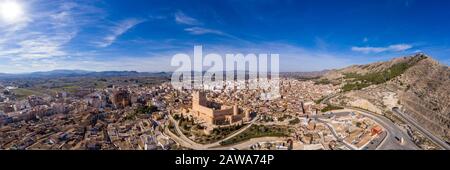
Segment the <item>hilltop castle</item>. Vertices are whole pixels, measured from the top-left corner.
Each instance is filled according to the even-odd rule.
[[[241,121],[250,121],[250,114],[249,110],[242,111],[236,103],[234,106],[229,106],[221,105],[217,103],[208,101],[206,98],[206,93],[198,91],[194,91],[192,95],[192,106],[193,116],[203,120],[207,123],[214,125],[218,125],[231,124]]]

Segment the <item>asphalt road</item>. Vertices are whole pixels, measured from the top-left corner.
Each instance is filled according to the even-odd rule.
[[[383,141],[381,145],[376,149],[385,150],[418,150],[420,149],[411,139],[408,135],[390,120],[383,116],[372,112],[357,108],[350,107],[349,109],[360,111],[359,112],[365,116],[370,118],[375,121],[383,127],[388,131],[385,141]],[[403,139],[403,142],[402,142],[398,139]]]
[[[411,139],[407,134],[391,121],[385,117],[376,113],[361,109],[357,108],[349,107],[344,108],[350,110],[358,111],[365,116],[370,118],[382,126],[387,132],[386,137],[380,143],[376,149],[379,150],[416,150],[420,149]],[[231,138],[239,134],[244,131],[249,127],[255,122],[257,118],[251,121],[250,124],[243,128],[242,128],[237,132],[219,141],[209,144],[204,145],[200,144],[194,142],[188,138],[182,133],[173,117],[169,116],[170,121],[171,121],[175,124],[175,128],[180,135],[180,137],[177,137],[178,142],[184,145],[193,149],[198,149],[202,150],[215,148],[220,146],[220,142]],[[428,134],[433,141],[435,140],[440,141],[441,145],[450,148],[447,144],[438,138],[437,138],[427,131],[421,127],[417,125],[417,129],[424,130],[424,134]],[[325,103],[332,97],[336,95],[331,95],[321,102]],[[333,133],[338,139],[337,134]],[[349,147],[350,149],[354,149],[353,147]],[[234,146],[227,146],[230,148]],[[326,122],[325,125],[329,126]],[[418,124],[410,123],[416,125]],[[399,113],[397,114],[404,115]],[[330,129],[333,131],[333,128]],[[400,140],[403,139],[403,141]]]
[[[448,150],[450,150],[450,145],[440,138],[434,135],[430,132],[424,128],[422,127],[414,120],[408,115],[400,111],[396,108],[393,109],[393,111],[399,115],[411,125],[415,127],[417,129],[428,138],[434,142],[436,144],[443,149]]]
[[[348,148],[351,150],[356,150],[358,149],[349,144],[344,141],[344,139],[339,136],[335,130],[330,124],[325,121],[322,120],[318,118],[316,118],[317,121],[326,125],[330,130],[337,140],[342,143]]]
[[[379,136],[374,139],[368,144],[365,146],[364,146],[362,150],[376,150],[380,147],[378,146],[384,146],[382,145],[386,138],[388,133],[385,131],[383,131]]]
[[[174,139],[180,144],[186,147],[191,148],[195,150],[204,150],[216,147],[221,147],[220,143],[223,141],[230,139],[243,132],[253,125],[259,118],[259,116],[256,117],[252,120],[244,127],[240,129],[236,132],[230,135],[225,138],[210,144],[200,144],[193,141],[184,135],[178,125],[178,122],[170,115],[169,114],[169,119],[173,124],[174,122],[175,129],[179,135],[179,137],[175,137]],[[172,137],[177,136],[169,131],[167,133]],[[227,147],[231,148],[235,146],[233,145],[229,146]]]
[[[240,150],[246,150],[250,149],[250,146],[256,144],[260,142],[275,141],[285,141],[286,139],[287,138],[279,137],[261,137],[257,138],[254,138],[228,146],[222,146],[209,148],[209,149],[214,150],[228,150],[232,148]]]
[[[375,121],[383,127],[384,127],[387,132],[388,132],[386,137],[385,138],[377,148],[377,150],[419,150],[420,148],[411,140],[410,136],[409,136],[390,120],[383,116],[369,111],[357,108],[352,107],[348,107],[340,106],[347,109],[360,111],[363,115],[370,118]],[[339,95],[339,93],[335,94],[333,94],[328,96],[323,100],[320,103],[327,104],[329,99]],[[403,142],[400,141],[400,139],[403,139]]]

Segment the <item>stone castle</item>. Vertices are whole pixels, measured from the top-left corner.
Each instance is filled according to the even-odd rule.
[[[250,111],[246,109],[245,111],[239,108],[237,104],[234,104],[234,106],[229,106],[221,105],[217,103],[208,101],[204,92],[198,91],[194,91],[192,95],[192,106],[193,116],[194,116],[204,121],[209,124],[216,125],[221,125],[232,124],[241,121],[250,121]]]

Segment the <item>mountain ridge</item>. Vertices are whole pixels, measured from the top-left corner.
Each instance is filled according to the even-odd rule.
[[[320,78],[321,80],[340,85],[343,90],[342,97],[334,99],[335,104],[344,103],[350,106],[364,108],[382,114],[390,116],[393,107],[399,107],[404,112],[417,121],[421,126],[426,128],[435,135],[439,136],[448,142],[450,141],[450,70],[448,66],[440,63],[424,53],[419,53],[410,56],[400,57],[383,62],[379,62],[363,65],[355,65],[329,72]]]
[[[126,71],[95,71],[79,70],[75,70],[57,69],[59,70],[44,71],[40,71],[28,73],[16,73],[18,74],[10,73],[0,73],[0,79],[5,79],[26,78],[50,78],[73,77],[102,77],[125,76],[168,76],[168,72],[148,72]]]

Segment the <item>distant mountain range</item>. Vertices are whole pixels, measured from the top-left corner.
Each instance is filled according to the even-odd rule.
[[[170,76],[170,73],[164,72],[148,72],[126,71],[104,71],[98,72],[94,71],[78,70],[54,70],[52,71],[45,71],[28,73],[12,74],[4,73],[0,73],[0,79],[4,79],[27,78],[53,78],[76,77],[108,77],[129,76],[155,76],[159,77],[164,76]]]
[[[131,76],[147,76],[166,77],[170,77],[173,72],[148,72],[126,71],[104,71],[96,72],[98,71],[76,70],[69,70],[59,69],[61,70],[44,71],[25,73],[11,74],[13,73],[0,73],[0,79],[6,79],[29,78],[47,78],[82,77],[110,77]],[[305,78],[310,78],[319,77],[329,72],[331,70],[322,70],[324,71],[302,72],[280,72],[280,76],[290,77]],[[223,74],[229,74],[226,70]],[[191,72],[192,74],[195,72]],[[229,71],[232,72],[234,71]]]

